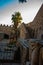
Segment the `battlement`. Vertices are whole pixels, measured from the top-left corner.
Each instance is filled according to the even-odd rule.
[[[5,25],[0,24],[0,27],[12,27],[12,25],[8,26],[10,25],[7,25],[3,24]]]
[[[3,24],[5,25],[0,24],[0,32],[1,32],[5,33],[9,35],[11,33],[13,29],[12,28],[13,26],[12,25],[8,26],[10,25],[7,25]]]

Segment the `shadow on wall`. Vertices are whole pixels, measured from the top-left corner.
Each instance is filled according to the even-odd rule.
[[[21,56],[20,47],[18,47],[17,51],[15,53],[14,58],[15,62],[21,62]]]

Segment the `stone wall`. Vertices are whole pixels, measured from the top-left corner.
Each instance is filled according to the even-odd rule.
[[[17,43],[16,45],[19,49],[20,47],[20,53],[21,61],[21,65],[26,65],[26,61],[29,61],[29,48],[27,48],[23,47],[20,43]],[[27,52],[28,52],[28,53],[27,54]]]
[[[27,24],[28,28],[30,26],[34,31],[34,38],[41,39],[41,35],[43,35],[43,3],[39,10],[33,21],[31,23]]]
[[[12,27],[7,25],[8,26],[4,25],[1,24],[0,27],[0,32],[6,33],[6,34],[10,35],[10,34],[12,31]]]
[[[43,65],[43,44],[42,46],[41,42],[38,42],[41,40],[33,40],[35,41],[31,40],[29,48],[29,60],[31,61],[31,65]]]
[[[22,23],[19,28],[20,34],[20,38],[26,39],[26,36],[28,33],[26,29],[26,27],[24,23]]]

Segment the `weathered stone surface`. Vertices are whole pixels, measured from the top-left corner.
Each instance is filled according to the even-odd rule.
[[[12,33],[12,28],[13,27],[9,26],[0,25],[0,32],[6,33],[6,34],[10,35],[11,31]]]
[[[30,49],[28,50],[30,50],[29,54],[29,58],[31,62],[31,65],[43,65],[43,48],[41,44],[37,42],[38,43],[30,43]]]
[[[38,64],[39,62],[39,48],[36,47],[33,51],[32,53],[31,64],[32,65],[40,65]]]
[[[30,26],[34,31],[34,38],[41,39],[43,39],[42,37],[43,33],[43,3],[39,10],[33,21],[30,23],[26,25]]]
[[[39,60],[39,65],[43,65],[43,47],[40,48]]]
[[[26,65],[26,59],[27,49],[24,49],[23,47],[23,55],[21,57],[21,65]]]

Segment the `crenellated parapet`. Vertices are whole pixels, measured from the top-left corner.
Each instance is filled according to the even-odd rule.
[[[3,24],[5,25],[0,24],[0,32],[7,33],[5,34],[11,35],[9,34],[14,31],[13,30],[12,28],[13,28],[10,24],[10,26]]]
[[[0,27],[4,27],[2,26],[7,27],[12,27],[12,25],[8,26],[10,25],[7,25],[3,24],[5,25],[0,24]]]

